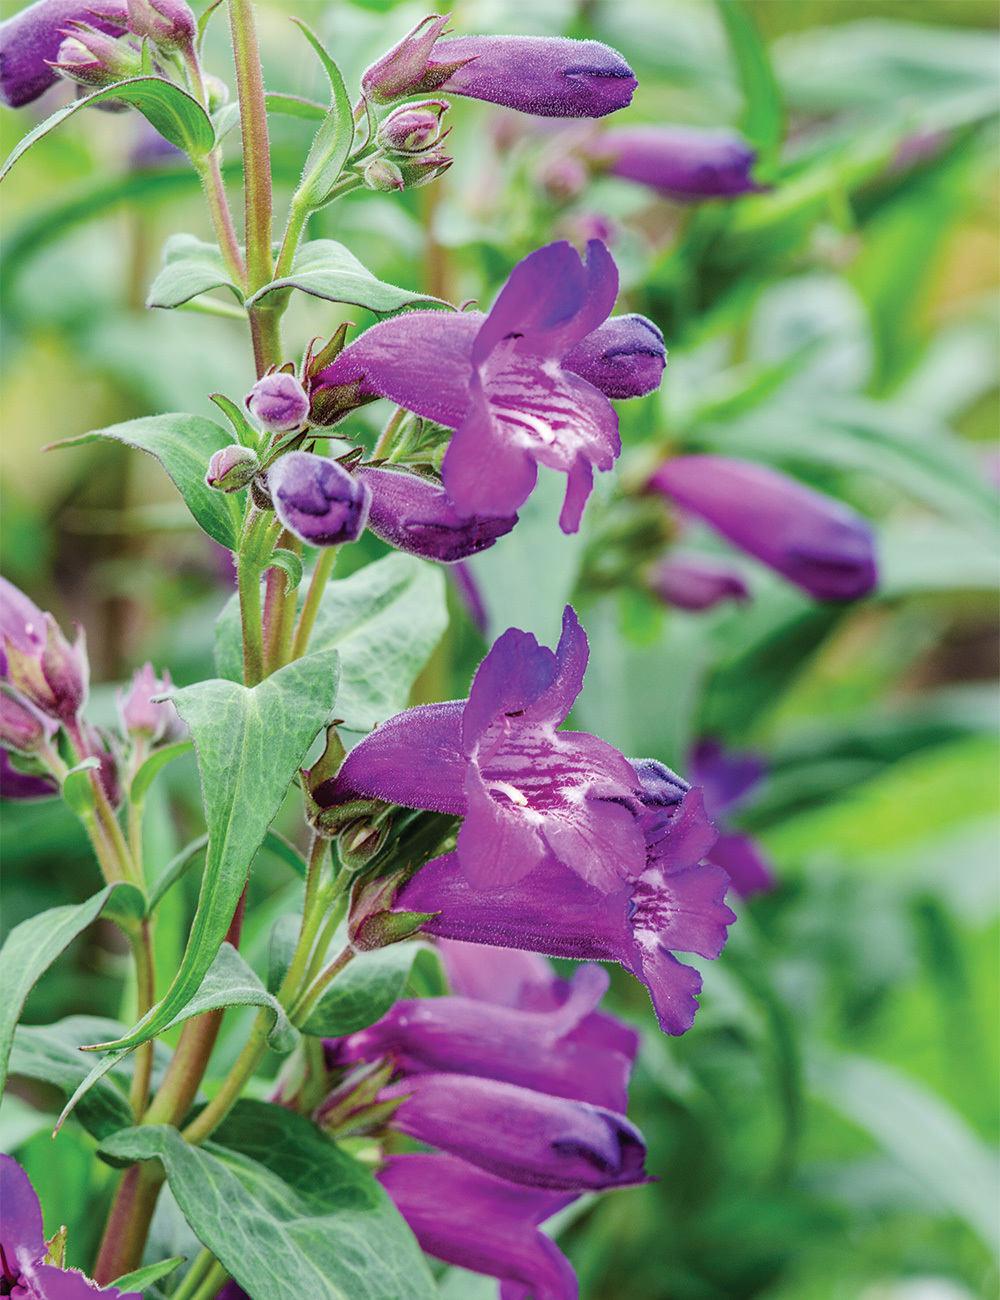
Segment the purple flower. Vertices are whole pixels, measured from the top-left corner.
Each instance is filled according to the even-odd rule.
[[[7,580],[0,577],[0,678],[42,712],[58,720],[67,721],[76,717],[86,700],[89,678],[89,671],[83,630],[79,626],[76,644],[71,646],[50,614],[41,612],[28,597]]]
[[[849,506],[765,466],[713,455],[691,455],[664,461],[649,480],[648,488],[668,496],[688,510],[700,516],[728,540],[802,588],[815,599],[825,601],[856,601],[871,591],[877,580],[872,531],[867,522]]]
[[[551,857],[601,892],[617,889],[644,869],[643,837],[634,815],[636,772],[616,749],[585,733],[556,732],[580,691],[588,655],[587,641],[572,609],[567,606],[557,652],[540,646],[532,635],[511,628],[498,639],[476,672],[468,700],[419,706],[390,718],[351,751],[334,781],[318,786],[312,797],[324,807],[346,804],[360,797],[374,797],[411,807],[461,815],[465,818],[458,836],[457,854],[466,878],[476,890],[511,885]]]
[[[445,100],[427,100],[418,103],[403,105],[392,111],[378,127],[378,142],[390,150],[407,154],[423,152],[433,147],[442,138],[441,119],[450,106]]]
[[[632,70],[618,52],[601,43],[558,37],[505,36],[468,36],[440,42],[448,18],[435,15],[426,18],[362,75],[363,94],[379,103],[439,90],[507,106],[525,113],[549,117],[597,118],[628,105],[637,83]]]
[[[368,528],[393,547],[425,559],[452,562],[464,559],[493,545],[497,538],[511,531],[518,519],[516,514],[499,517],[460,517],[443,487],[428,478],[402,470],[361,466],[355,476],[371,488],[371,507],[368,519]]]
[[[6,749],[0,748],[0,798],[11,801],[24,801],[52,797],[59,793],[58,786],[54,779],[44,776],[22,773],[13,766]]]
[[[530,1293],[534,1300],[577,1300],[577,1282],[572,1268],[553,1241],[537,1229],[538,1225],[574,1199],[573,1195],[525,1188],[495,1177],[454,1157],[437,1154],[392,1155],[378,1177],[426,1252],[446,1262],[504,1280],[503,1300],[522,1300]]]
[[[141,58],[138,51],[104,32],[77,27],[61,41],[53,66],[60,74],[81,85],[91,88],[102,88],[124,79],[141,75]]]
[[[123,0],[39,0],[0,24],[0,97],[11,108],[20,107],[34,100],[58,80],[58,75],[49,64],[57,58],[66,27],[75,21],[86,22],[107,33],[119,36],[126,28],[126,6]]]
[[[42,1213],[38,1198],[26,1173],[12,1157],[0,1153],[0,1201],[3,1207],[3,1221],[0,1230],[0,1294],[23,1300],[93,1300],[97,1297],[106,1297],[110,1300],[143,1300],[139,1292],[122,1293],[117,1287],[98,1288],[78,1270],[66,1269],[47,1262],[48,1248],[44,1238]]]
[[[279,371],[265,376],[256,382],[245,400],[248,410],[267,432],[289,432],[303,424],[309,412],[309,399],[302,385],[294,375]]]
[[[186,732],[173,704],[168,700],[153,703],[152,698],[170,691],[172,684],[169,672],[165,670],[161,678],[157,677],[151,663],[147,662],[142,668],[135,671],[127,694],[118,687],[117,698],[123,735],[141,735],[154,745],[181,739]]]
[[[697,788],[686,792],[661,765],[646,761],[635,768],[646,800],[638,820],[646,843],[646,868],[638,879],[621,885],[615,892],[601,893],[551,857],[514,884],[486,891],[473,889],[457,867],[454,853],[434,860],[423,867],[399,890],[395,906],[403,911],[436,913],[421,929],[446,938],[524,949],[562,957],[619,962],[648,987],[661,1028],[670,1035],[684,1033],[693,1022],[701,980],[697,971],[678,962],[671,951],[692,952],[709,959],[717,957],[725,942],[727,928],[736,918],[723,901],[729,880],[719,867],[701,862],[716,838]]]
[[[669,554],[656,564],[647,579],[650,589],[665,603],[691,612],[709,609],[726,600],[744,602],[750,598],[750,590],[739,571],[731,564],[706,556]]]
[[[460,517],[496,517],[513,515],[534,489],[539,464],[568,474],[567,493],[559,523],[565,532],[576,532],[592,485],[594,468],[609,470],[620,451],[617,415],[604,393],[560,363],[607,318],[617,296],[617,270],[604,245],[591,240],[585,264],[565,240],[538,249],[516,265],[489,314],[413,312],[377,324],[354,341],[318,377],[318,388],[340,387],[358,397],[381,395],[429,419],[456,430],[442,464],[443,484]]]
[[[140,38],[146,38],[162,50],[167,51],[190,49],[197,33],[197,23],[193,12],[185,0],[127,0],[129,30]]]
[[[302,451],[291,451],[282,456],[268,471],[267,479],[276,515],[285,528],[305,543],[317,547],[327,547],[355,541],[366,527],[371,500],[371,491],[367,484],[354,477],[337,461]]]
[[[745,897],[770,890],[775,885],[775,873],[772,865],[755,840],[749,835],[725,828],[727,815],[743,805],[759,786],[766,775],[767,763],[762,756],[748,752],[725,751],[717,740],[705,738],[696,745],[689,758],[689,766],[693,780],[703,789],[706,806],[714,820],[721,822],[723,829],[706,857],[727,872],[737,893]]]
[[[659,388],[666,362],[667,354],[662,335],[658,328],[645,317],[634,313],[611,318],[588,335],[562,359],[563,368],[574,372],[610,398],[627,399],[644,396]]]
[[[34,708],[25,697],[0,689],[0,743],[25,755],[35,751],[52,737],[58,728],[57,723]]]
[[[726,130],[709,130],[687,127],[649,125],[614,129],[601,135],[591,147],[592,158],[605,163],[610,174],[638,182],[676,199],[689,200],[733,197],[763,189],[751,178],[750,169],[756,158],[756,152],[741,136]]]

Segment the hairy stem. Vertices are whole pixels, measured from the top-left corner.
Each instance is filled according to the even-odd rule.
[[[266,1053],[268,1036],[271,1027],[272,1013],[262,1008],[258,1013],[246,1044],[216,1094],[191,1124],[182,1131],[182,1136],[190,1143],[196,1145],[207,1139],[215,1129],[227,1116]]]
[[[171,1300],[191,1300],[213,1267],[217,1262],[212,1252],[205,1248],[196,1257],[179,1285],[172,1295]]]
[[[137,1019],[142,1019],[155,1003],[155,971],[150,920],[144,918],[136,935],[130,937],[135,962],[137,987]],[[136,1122],[140,1122],[147,1106],[154,1055],[154,1040],[149,1040],[136,1048],[133,1080],[130,1091],[130,1099]]]
[[[263,618],[264,660],[264,673],[269,676],[290,661],[295,612],[297,605],[297,590],[286,591],[287,575],[283,569],[272,567],[267,572],[265,582],[265,598]],[[301,555],[302,543],[286,530],[279,536],[277,546]]]
[[[325,989],[356,955],[356,951],[351,944],[347,944],[337,957],[325,968],[300,997],[290,1011],[290,1019],[298,1026],[305,1022],[322,993]]]
[[[339,547],[328,547],[322,549],[314,570],[304,604],[300,613],[289,656],[290,662],[299,659],[306,653],[310,636],[318,613],[323,593],[332,572]]]
[[[275,270],[275,278],[280,279],[288,276],[291,272],[294,257],[310,214],[311,208],[293,198]]]
[[[192,158],[203,187],[216,236],[229,274],[240,289],[245,291],[247,280],[247,270],[226,195],[220,164],[220,150],[216,148],[203,158]]]
[[[94,1280],[103,1286],[140,1265],[146,1240],[160,1190],[165,1178],[163,1169],[159,1162],[150,1160],[133,1165],[124,1172],[117,1191],[93,1272]]]
[[[409,412],[400,405],[389,420],[379,439],[374,451],[374,459],[380,459],[387,456],[392,449],[393,440],[402,422]]]
[[[244,684],[248,687],[254,687],[264,678],[264,666],[260,591],[260,573],[256,566],[248,562],[241,556],[238,560],[238,583],[244,659]]]
[[[314,834],[308,864],[302,920],[299,937],[289,968],[276,995],[283,1005],[297,994],[316,936],[324,917],[329,900],[329,891],[321,888],[322,866],[329,842],[318,834]]]

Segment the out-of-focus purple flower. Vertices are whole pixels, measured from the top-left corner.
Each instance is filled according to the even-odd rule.
[[[497,538],[511,531],[519,518],[516,514],[500,517],[460,517],[442,486],[425,477],[402,470],[361,466],[355,476],[371,488],[371,505],[368,521],[369,529],[393,547],[425,559],[450,563],[464,559],[493,545]]]
[[[634,816],[636,772],[619,752],[601,740],[583,733],[556,732],[580,691],[588,655],[587,640],[572,609],[567,606],[557,652],[541,647],[532,635],[511,628],[498,639],[476,672],[468,700],[418,706],[387,720],[350,752],[335,780],[313,790],[314,800],[326,808],[366,797],[465,817],[458,836],[457,855],[467,879],[478,890],[513,884],[550,856],[594,887],[595,894],[615,889],[644,871],[643,837]]]
[[[184,735],[186,730],[170,700],[154,702],[152,697],[167,693],[173,687],[169,672],[164,670],[162,677],[158,678],[150,662],[146,662],[141,668],[135,671],[127,694],[119,687],[117,697],[122,730],[125,735],[143,736],[152,744],[167,743]]]
[[[32,753],[54,736],[59,724],[33,707],[27,699],[4,690],[0,690],[0,744],[24,754]]]
[[[235,492],[247,486],[260,470],[260,461],[253,449],[234,443],[215,451],[210,459],[205,477],[205,481],[208,486],[224,492]]]
[[[45,714],[62,721],[76,717],[87,698],[89,670],[83,629],[79,627],[76,643],[71,646],[50,614],[42,612],[18,589],[6,579],[0,578],[0,677]]]
[[[866,521],[846,504],[808,487],[779,472],[758,464],[712,455],[690,455],[667,460],[655,471],[648,483],[649,489],[668,496],[686,509],[700,516],[731,542],[784,576],[819,601],[852,601],[871,592],[877,580],[872,530]]]
[[[708,556],[678,555],[668,554],[652,568],[647,580],[649,588],[664,603],[690,611],[700,611],[712,608],[723,601],[745,602],[750,596],[750,590],[739,571],[734,565]]]
[[[363,94],[379,103],[440,89],[545,117],[598,118],[628,105],[637,83],[631,68],[618,52],[599,42],[558,37],[507,36],[468,36],[440,42],[448,18],[434,15],[427,17],[362,75]]]
[[[197,23],[193,12],[185,0],[127,0],[129,30],[140,38],[146,38],[163,51],[190,49],[197,33]]]
[[[394,905],[404,911],[436,913],[421,929],[442,937],[529,950],[565,958],[617,961],[648,987],[661,1028],[670,1035],[684,1033],[693,1022],[701,980],[697,971],[678,962],[672,951],[690,952],[715,959],[725,944],[727,928],[736,918],[723,901],[729,880],[720,867],[702,862],[716,838],[698,790],[665,779],[663,766],[646,761],[635,772],[646,798],[639,820],[646,841],[646,867],[638,880],[622,883],[620,889],[602,894],[550,857],[517,883],[489,890],[474,890],[459,870],[453,853],[434,860],[419,870],[401,889]]]
[[[275,372],[258,379],[244,401],[248,409],[266,432],[289,432],[303,424],[309,412],[309,399],[302,385],[295,376],[286,372]]]
[[[761,754],[726,751],[716,739],[704,738],[694,747],[689,758],[689,768],[692,778],[703,790],[706,806],[714,820],[723,827],[707,857],[727,872],[737,893],[745,898],[774,888],[776,876],[773,866],[753,837],[725,827],[728,816],[752,797],[766,775],[767,763]]]
[[[38,1198],[26,1173],[10,1155],[0,1154],[0,1202],[3,1206],[3,1221],[0,1227],[0,1294],[24,1300],[95,1300],[98,1296],[111,1300],[143,1300],[139,1292],[122,1292],[116,1287],[99,1288],[77,1270],[63,1268],[47,1262],[48,1249],[44,1236],[42,1213]]]
[[[317,547],[327,547],[355,541],[366,527],[371,501],[371,490],[366,483],[353,476],[337,461],[302,451],[291,451],[280,457],[268,471],[267,479],[276,515],[284,527],[305,543]]]
[[[0,96],[9,107],[16,108],[33,101],[58,80],[58,75],[49,64],[57,58],[66,27],[74,21],[87,22],[107,33],[119,36],[126,28],[127,10],[123,0],[38,0],[0,24]]]
[[[534,1300],[577,1300],[577,1284],[574,1270],[555,1244],[537,1226],[575,1198],[570,1194],[526,1188],[497,1178],[452,1156],[436,1154],[393,1155],[377,1176],[415,1234],[422,1249],[444,1262],[502,1279],[504,1300],[522,1300],[530,1293]]]
[[[611,174],[638,182],[676,199],[691,200],[734,197],[762,189],[749,174],[757,154],[741,136],[726,130],[709,130],[688,127],[651,125],[613,129],[597,137],[588,149],[593,160],[604,165]]]
[[[12,801],[22,801],[53,797],[59,793],[57,784],[54,779],[44,776],[22,773],[13,766],[6,749],[0,748],[0,798]]]
[[[645,396],[660,387],[667,355],[661,331],[646,317],[634,313],[611,318],[588,335],[562,359],[563,368],[573,371],[610,398],[627,399]]]
[[[425,417],[456,430],[441,466],[444,486],[460,516],[499,517],[513,515],[534,489],[539,464],[567,474],[567,492],[559,522],[564,532],[576,532],[593,483],[593,469],[609,470],[620,451],[617,415],[603,392],[561,365],[562,360],[609,316],[617,294],[617,270],[604,245],[591,241],[585,264],[564,240],[537,250],[517,264],[486,318],[479,313],[413,312],[379,323],[355,340],[318,377],[317,388],[341,388],[353,397],[384,396]]]

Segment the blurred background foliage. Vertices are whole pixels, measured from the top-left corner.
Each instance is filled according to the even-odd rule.
[[[778,887],[746,904],[721,961],[704,964],[705,991],[694,1029],[678,1041],[658,1035],[642,988],[615,973],[615,1008],[646,1031],[630,1112],[648,1136],[655,1184],[582,1202],[559,1228],[588,1300],[958,1300],[997,1295],[997,662],[997,38],[994,0],[748,0],[775,74],[748,100],[718,9],[708,0],[474,0],[454,6],[455,30],[593,35],[622,49],[641,81],[631,108],[614,121],[742,126],[760,146],[764,194],[683,208],[625,181],[568,183],[559,165],[590,125],[553,126],[461,100],[452,109],[454,167],[440,183],[400,198],[361,192],[311,218],[310,235],[341,239],[384,280],[486,304],[517,258],[554,236],[580,240],[602,222],[623,275],[620,309],[647,312],[664,331],[671,354],[662,392],[621,408],[625,454],[576,538],[557,533],[552,485],[543,481],[516,530],[473,564],[488,606],[490,635],[516,624],[552,642],[563,603],[572,597],[592,641],[591,669],[574,720],[626,751],[684,767],[692,742],[706,733],[765,754],[771,775],[738,820],[771,854]],[[108,443],[42,454],[44,444],[150,411],[210,410],[209,391],[240,397],[253,378],[241,324],[194,311],[147,312],[142,305],[168,233],[209,233],[193,172],[159,149],[137,116],[91,113],[39,143],[6,187],[3,238],[3,572],[61,619],[85,623],[95,672],[94,718],[111,717],[114,684],[149,656],[182,683],[211,675],[212,624],[232,585],[227,558],[197,533],[155,462]],[[854,505],[876,521],[883,576],[876,596],[852,608],[821,606],[706,534],[684,538],[742,563],[754,600],[697,615],[660,607],[641,578],[672,533],[664,508],[628,493],[666,451],[709,450],[774,464]],[[317,27],[351,81],[424,11],[392,0],[269,0],[259,8],[268,88],[321,97],[320,71],[286,20],[291,11]],[[89,1255],[110,1181],[81,1129],[67,1126],[53,1161],[43,1093],[33,1086],[4,1104],[4,1144],[21,1158],[80,1262]],[[97,874],[73,817],[59,806],[5,808],[5,923],[93,892]],[[29,1002],[29,1020],[120,1012],[125,962],[112,929],[98,927],[70,948]],[[199,828],[196,770],[181,761],[154,787],[147,839],[154,872]],[[461,697],[485,646],[453,593],[453,626],[418,683],[416,699]],[[246,953],[256,961],[294,885],[280,864],[262,860],[254,872]],[[287,355],[363,313],[300,297],[287,317]],[[309,124],[278,116],[271,121],[279,202],[299,175]],[[176,926],[160,924],[158,960],[171,968],[198,884],[193,872],[169,900]],[[2,114],[5,151],[66,92],[61,86],[27,114]],[[440,1287],[453,1300],[494,1296],[496,1284],[449,1270]],[[355,416],[347,435],[370,446],[381,403]],[[382,552],[368,537],[340,561],[343,573]],[[215,19],[209,65],[225,76],[224,22]],[[236,1054],[244,1022],[231,1014],[221,1051]]]

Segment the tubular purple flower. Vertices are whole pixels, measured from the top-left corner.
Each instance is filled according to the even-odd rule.
[[[661,332],[648,318],[634,313],[611,318],[588,335],[562,359],[563,368],[572,371],[612,399],[628,399],[644,396],[659,388],[666,363],[667,353]]]
[[[692,201],[702,199],[734,197],[764,189],[749,175],[757,154],[744,139],[734,132],[677,126],[654,126],[650,125],[613,129],[599,136],[588,150],[593,161],[604,164],[611,174],[643,184],[675,199]]]
[[[46,776],[24,773],[14,767],[6,749],[0,748],[0,799],[11,801],[24,801],[55,797],[59,792],[58,786],[55,780]]]
[[[458,861],[474,889],[513,884],[551,856],[592,885],[596,893],[619,889],[621,882],[640,875],[645,865],[643,839],[632,810],[635,804],[635,771],[619,752],[597,738],[582,733],[556,732],[580,691],[588,655],[587,641],[572,609],[567,606],[557,652],[540,646],[532,635],[511,628],[498,639],[476,672],[468,700],[419,706],[387,720],[351,751],[336,778],[313,791],[315,802],[329,808],[364,796],[465,817],[457,844]]]
[[[89,676],[83,629],[79,627],[75,645],[71,646],[50,614],[41,612],[25,595],[5,579],[0,578],[0,638],[3,642],[0,657],[0,677],[45,714],[62,721],[74,718],[86,702]]]
[[[751,798],[766,776],[767,763],[763,756],[752,752],[726,751],[716,739],[704,738],[694,747],[689,758],[689,766],[693,780],[703,789],[706,806],[712,816],[723,828],[707,858],[727,872],[734,888],[743,898],[772,889],[776,882],[776,874],[772,864],[753,837],[726,827],[726,818]]]
[[[294,375],[280,371],[264,376],[255,383],[244,401],[248,409],[265,431],[279,433],[288,432],[303,425],[309,412],[309,398],[300,382]]]
[[[292,451],[281,457],[268,471],[267,477],[276,515],[284,527],[306,544],[318,547],[327,547],[355,541],[365,529],[371,501],[371,491],[368,485],[354,477],[337,461],[301,451]]]
[[[9,107],[17,108],[35,100],[59,79],[50,63],[57,58],[67,25],[75,21],[87,22],[103,32],[118,36],[127,29],[127,12],[124,0],[39,0],[0,24],[0,97]]]
[[[504,1280],[504,1300],[521,1300],[530,1292],[534,1300],[577,1300],[577,1282],[572,1268],[553,1241],[538,1229],[538,1225],[575,1199],[574,1195],[526,1188],[495,1177],[452,1156],[436,1154],[409,1154],[392,1156],[377,1176],[427,1253],[448,1263]]]
[[[371,507],[368,519],[368,528],[392,547],[425,559],[451,563],[464,559],[492,546],[497,538],[511,531],[519,518],[516,514],[497,518],[472,517],[460,518],[444,488],[432,480],[404,470],[360,466],[355,475],[371,489]]]
[[[847,505],[768,467],[714,455],[691,455],[668,460],[657,469],[647,484],[650,490],[664,494],[688,510],[700,516],[727,539],[821,601],[852,601],[870,593],[877,580],[872,531],[865,519]]]
[[[123,734],[144,737],[152,744],[166,743],[181,738],[187,732],[170,700],[153,702],[153,697],[170,691],[172,684],[169,672],[165,670],[161,678],[157,677],[151,663],[147,661],[141,668],[135,671],[127,695],[118,687],[117,699]]]
[[[750,590],[739,571],[731,564],[706,556],[669,554],[654,566],[647,579],[648,588],[665,604],[691,611],[707,610],[726,600],[745,603],[750,597]]]

